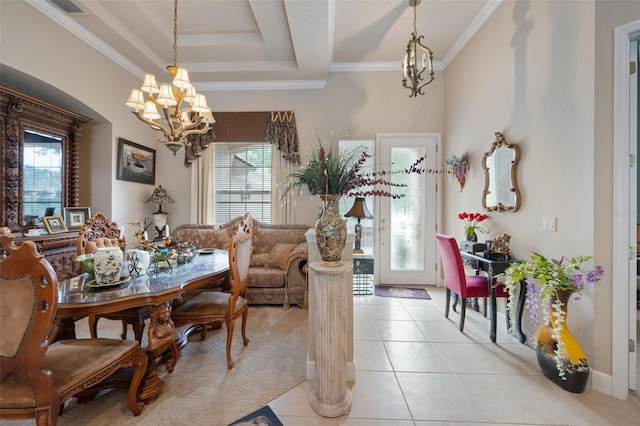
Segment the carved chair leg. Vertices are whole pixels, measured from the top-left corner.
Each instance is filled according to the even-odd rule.
[[[143,341],[142,340],[145,324],[143,319],[138,319],[138,320],[131,324],[134,332],[135,339],[139,342]],[[122,339],[126,339],[126,335]]]
[[[226,354],[228,366],[228,369],[232,369],[234,364],[231,358],[231,348],[233,336],[234,326],[235,320],[227,316],[225,320],[227,328]]]
[[[88,323],[89,327],[90,335],[93,339],[97,338],[97,323],[99,318],[97,315],[91,314],[88,318]]]
[[[126,320],[121,320],[122,326],[121,340],[126,340],[127,336],[127,328],[128,324]]]
[[[241,332],[244,345],[247,346],[249,342],[249,340],[246,335],[246,326],[248,315],[248,307],[245,307],[245,309],[242,315],[242,319]]]
[[[208,326],[208,324],[204,323],[202,325],[201,336],[201,340],[206,340],[207,336]]]

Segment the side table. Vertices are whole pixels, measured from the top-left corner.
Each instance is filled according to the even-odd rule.
[[[373,294],[370,284],[372,280],[374,272],[374,258],[370,255],[365,255],[353,254],[353,295],[369,295]]]

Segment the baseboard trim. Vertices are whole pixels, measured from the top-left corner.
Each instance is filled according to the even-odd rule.
[[[613,395],[613,385],[612,376],[592,369],[591,372],[591,384],[593,390],[606,395],[611,396]]]

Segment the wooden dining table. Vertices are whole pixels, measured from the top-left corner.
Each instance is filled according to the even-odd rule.
[[[228,277],[229,270],[228,251],[215,249],[206,251],[185,264],[173,266],[171,270],[150,275],[145,272],[127,274],[125,266],[120,284],[104,286],[96,285],[92,275],[86,273],[59,282],[57,316],[57,334],[63,338],[75,338],[75,319],[94,314],[106,314],[136,307],[149,306],[151,316],[148,329],[147,351],[149,359],[146,375],[141,386],[140,399],[147,404],[156,400],[165,384],[158,375],[157,362],[159,356],[170,349],[172,356],[166,369],[171,373],[179,356],[176,343],[177,333],[170,316],[172,302],[186,292],[210,285],[222,284]]]

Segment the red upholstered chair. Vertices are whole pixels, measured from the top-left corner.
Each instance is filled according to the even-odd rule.
[[[486,298],[489,297],[489,284],[486,276],[474,275],[465,275],[464,267],[457,242],[454,237],[441,234],[436,234],[436,238],[443,266],[445,290],[446,295],[445,316],[448,319],[451,291],[458,295],[461,299],[461,315],[460,319],[459,330],[463,332],[466,313],[467,298],[485,298],[485,307],[486,305]],[[507,297],[509,293],[505,290],[503,285],[496,286],[496,297]]]
[[[244,345],[248,344],[249,340],[246,336],[246,325],[248,314],[248,305],[245,297],[252,246],[252,219],[248,212],[234,226],[228,250],[230,272],[229,276],[230,292],[206,291],[194,297],[175,309],[171,314],[171,318],[177,328],[191,323],[202,327],[202,339],[206,338],[207,326],[224,321],[227,329],[226,354],[229,369],[233,368],[233,362],[230,354],[235,322],[238,317],[242,316],[241,332]]]
[[[13,242],[14,237],[7,228],[0,228],[0,240],[7,256],[0,259],[0,382],[0,420],[34,418],[37,425],[54,425],[65,401],[74,396],[84,399],[92,397],[103,389],[118,387],[128,388],[128,407],[136,416],[140,414],[145,404],[138,399],[138,389],[146,370],[148,357],[137,341],[114,339],[78,339],[62,340],[49,344],[48,337],[58,306],[58,280],[52,267],[37,250],[33,241],[26,241],[18,247]],[[132,368],[133,376],[129,379],[119,377],[109,384],[108,379],[121,368]]]

